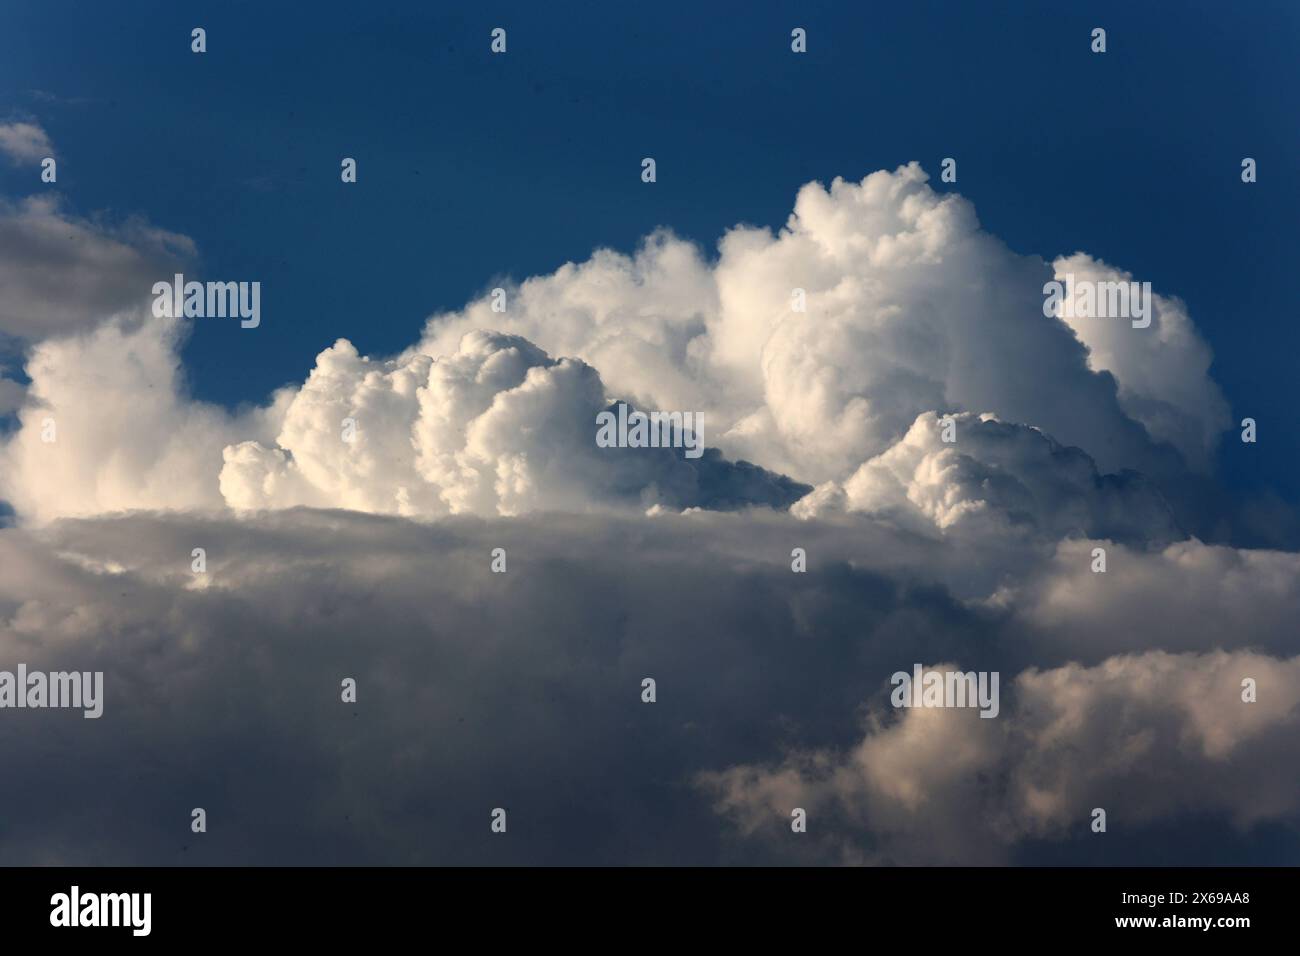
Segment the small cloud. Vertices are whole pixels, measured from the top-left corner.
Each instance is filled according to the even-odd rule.
[[[196,250],[190,238],[163,230],[137,217],[117,225],[81,218],[64,211],[54,196],[38,196],[14,204],[0,198],[0,332],[19,339],[34,340],[88,328],[119,311],[148,302],[153,281],[171,275],[175,265],[191,260]]]
[[[36,124],[24,122],[0,124],[0,153],[4,153],[14,164],[40,160],[53,154],[53,147],[46,132]]]

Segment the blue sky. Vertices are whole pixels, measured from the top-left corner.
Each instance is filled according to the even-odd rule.
[[[546,273],[603,245],[626,251],[661,224],[711,249],[725,228],[740,222],[780,226],[799,184],[920,161],[936,180],[940,157],[959,159],[958,190],[974,202],[984,227],[1020,252],[1053,256],[1083,249],[1185,299],[1216,357],[1212,372],[1240,417],[1261,421],[1260,444],[1224,443],[1220,465],[1232,485],[1272,484],[1296,497],[1300,440],[1291,427],[1290,396],[1299,331],[1290,317],[1300,191],[1296,185],[1299,11],[1289,4],[1090,4],[1087,12],[1059,10],[1056,4],[742,4],[570,5],[501,4],[434,10],[427,4],[313,4],[312,9],[260,3],[95,5],[7,2],[0,12],[0,110],[43,124],[61,155],[59,190],[77,213],[133,216],[196,239],[204,276],[261,279],[266,319],[253,344],[232,325],[199,323],[183,354],[195,397],[228,405],[263,400],[273,387],[303,378],[318,350],[346,335],[364,352],[386,354],[410,344],[428,313],[461,305],[502,277]],[[0,186],[10,198],[32,193],[29,170],[5,167]],[[809,56],[791,56],[787,37],[794,24],[809,30]],[[490,56],[487,33],[498,24],[509,31],[509,55]],[[344,188],[337,167],[345,154],[359,160],[359,183]],[[1096,24],[1108,29],[1108,54],[1090,54],[1087,33]],[[1260,182],[1245,187],[1237,172],[1246,154],[1259,160]],[[193,56],[187,36],[195,24],[208,30],[209,53]],[[639,182],[639,159],[657,158],[659,181],[651,188]]]

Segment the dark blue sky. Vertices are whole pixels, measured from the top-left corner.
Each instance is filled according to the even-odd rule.
[[[7,2],[0,9],[0,117],[35,119],[48,131],[60,158],[58,187],[75,213],[135,214],[196,239],[202,277],[262,281],[262,323],[255,336],[230,323],[198,323],[184,355],[195,396],[228,404],[262,400],[273,387],[305,377],[318,351],[344,335],[364,352],[387,353],[412,343],[429,312],[458,306],[502,277],[545,273],[604,244],[625,251],[660,224],[712,248],[724,229],[739,222],[782,225],[799,184],[919,161],[936,178],[942,156],[959,159],[959,191],[974,201],[983,225],[1019,252],[1051,256],[1083,249],[1184,300],[1215,355],[1213,371],[1239,418],[1259,419],[1260,443],[1224,442],[1220,463],[1231,487],[1273,486],[1295,500],[1300,446],[1291,396],[1299,337],[1291,292],[1300,210],[1300,8],[1292,3],[1090,3],[1069,11],[1054,3],[463,4],[457,12],[425,3]],[[0,191],[11,199],[34,192],[30,170],[3,168]],[[795,25],[809,30],[809,55],[791,55],[788,34]],[[1243,186],[1238,172],[1244,155],[1259,162],[1259,183]],[[359,183],[339,183],[341,157],[359,159]],[[489,30],[508,29],[508,55],[489,54]],[[1107,28],[1109,53],[1091,55],[1088,32]],[[657,157],[658,183],[640,183],[640,158]],[[193,26],[208,29],[207,55],[189,52]]]

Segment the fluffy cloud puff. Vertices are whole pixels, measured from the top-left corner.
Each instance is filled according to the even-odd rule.
[[[1038,644],[1039,661],[1094,660],[1140,645],[1182,652],[1204,652],[1235,644],[1280,655],[1297,649],[1293,622],[1300,617],[1300,553],[1209,545],[1194,539],[1174,542],[1161,549],[1132,548],[1118,544],[1075,539],[1060,542],[1036,574],[1015,573],[1016,581],[990,598],[992,604],[1013,609],[1025,633],[1049,638]],[[1100,545],[1107,550],[1107,572],[1093,573],[1091,551]]]
[[[1222,815],[1241,830],[1268,819],[1295,819],[1300,771],[1292,757],[1300,721],[1300,657],[1280,659],[1245,652],[1173,655],[1156,651],[1109,658],[1091,669],[1075,665],[1023,672],[1003,694],[1015,704],[1005,720],[982,720],[973,709],[909,709],[893,720],[878,710],[870,714],[866,736],[846,752],[794,752],[773,766],[740,766],[700,775],[701,785],[716,795],[718,810],[732,817],[745,832],[773,831],[794,805],[841,825],[839,832],[821,839],[826,848],[849,858],[865,852],[874,862],[941,863],[1010,860],[1012,847],[1028,838],[1090,832],[1093,808],[1106,809],[1108,830],[1139,830],[1145,824],[1197,814]],[[1255,679],[1261,696],[1254,704],[1242,701],[1242,680]]]
[[[898,443],[861,466],[845,483],[827,482],[796,504],[794,514],[804,517],[840,512],[870,513],[923,533],[958,534],[984,538],[1011,536],[1023,539],[1055,541],[1068,536],[1103,537],[1132,542],[1163,543],[1182,536],[1160,492],[1139,474],[1100,475],[1092,459],[1079,448],[1065,448],[1033,427],[1000,422],[992,417],[963,413],[951,417],[952,442],[944,442],[945,421],[933,412],[921,414]]]
[[[1231,425],[1227,403],[1208,373],[1213,354],[1198,335],[1182,300],[1152,293],[1149,329],[1133,329],[1130,322],[1091,315],[1085,309],[1062,309],[1063,319],[1088,349],[1088,368],[1111,373],[1117,382],[1119,404],[1130,417],[1142,423],[1152,437],[1172,443],[1196,466],[1205,467],[1222,432]],[[1131,283],[1135,277],[1081,252],[1052,262],[1056,280],[1063,283],[1069,274],[1075,283]]]
[[[786,507],[808,488],[748,464],[723,462],[715,451],[697,459],[685,458],[679,448],[600,448],[595,443],[597,415],[610,404],[597,370],[578,360],[554,359],[523,338],[478,330],[467,333],[454,353],[434,358],[418,353],[385,363],[364,358],[345,340],[322,353],[308,380],[288,404],[275,449],[250,441],[225,449],[220,488],[228,504],[248,509],[323,503],[371,512],[428,515],[468,513],[514,515],[537,510],[581,511],[623,506],[647,509],[657,506],[727,508],[755,504]],[[356,429],[349,442],[341,439],[344,427]]]
[[[133,320],[107,322],[89,333],[39,342],[29,353],[27,371],[31,379],[17,414],[19,425],[0,451],[0,497],[10,502],[23,519],[37,524],[61,516],[89,515],[139,509],[202,509],[223,507],[217,480],[225,444],[268,431],[279,413],[274,402],[266,409],[236,417],[217,407],[191,401],[184,396],[176,342],[184,327],[174,320]]]
[[[842,479],[899,440],[922,412],[938,409],[969,410],[1039,427],[1064,444],[1085,448],[1103,471],[1180,469],[1164,441],[1198,464],[1223,421],[1219,395],[1199,364],[1206,351],[1175,303],[1162,299],[1151,328],[1076,326],[1043,315],[1044,291],[1054,272],[1041,258],[1018,256],[980,228],[972,206],[958,195],[935,193],[920,167],[913,164],[851,182],[804,185],[787,224],[780,232],[738,226],[722,237],[716,263],[707,263],[696,248],[663,232],[651,237],[633,258],[607,251],[512,288],[506,315],[491,311],[489,298],[429,321],[421,352],[447,353],[467,329],[492,327],[523,335],[550,351],[579,357],[599,368],[611,388],[656,408],[701,408],[720,423],[718,447],[812,483]],[[805,290],[807,312],[794,311],[792,293]],[[1159,411],[1148,400],[1162,400],[1180,409]],[[1141,359],[1119,360],[1130,346]],[[1177,397],[1161,390],[1178,381]]]

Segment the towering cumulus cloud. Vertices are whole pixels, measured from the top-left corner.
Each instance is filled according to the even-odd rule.
[[[145,301],[124,301],[110,282],[94,325],[73,308],[29,322],[20,299],[1,303],[8,329],[30,339],[26,383],[2,393],[13,412],[0,454],[0,495],[15,512],[0,538],[0,650],[36,670],[103,671],[104,703],[94,734],[41,738],[2,720],[0,796],[15,824],[0,840],[14,862],[179,862],[168,816],[200,788],[227,835],[194,848],[200,862],[944,862],[1143,861],[1130,838],[1081,845],[1096,807],[1175,862],[1245,862],[1293,838],[1300,819],[1299,554],[1192,535],[1214,483],[1214,449],[1229,421],[1226,400],[1208,374],[1212,357],[1181,301],[1159,289],[1144,323],[1044,308],[1052,281],[1129,282],[1131,275],[1080,252],[1054,260],[1011,253],[958,194],[936,192],[916,164],[801,189],[783,229],[733,227],[712,254],[660,230],[631,255],[605,250],[429,319],[417,344],[394,356],[364,356],[345,338],[323,349],[307,379],[237,412],[192,400],[177,353],[185,320],[151,318]],[[919,668],[1001,675],[996,713],[891,703],[890,675]],[[601,447],[597,416],[620,406],[692,415],[704,454],[673,447]],[[40,231],[61,213],[42,205],[2,210],[12,229]],[[510,806],[511,840],[491,841],[483,808]],[[110,771],[144,752],[151,755],[139,780]],[[790,840],[793,809],[808,813],[807,837]],[[340,703],[342,679],[356,680],[357,702]],[[51,779],[55,795],[24,790],[32,779]],[[108,244],[128,275],[138,260]]]
[[[433,355],[448,352],[468,328],[494,327],[521,334],[552,352],[580,357],[599,368],[611,387],[657,407],[703,407],[716,418],[719,447],[814,483],[843,478],[900,439],[923,411],[964,410],[1037,426],[1063,444],[1084,447],[1104,470],[1171,466],[1164,442],[1200,467],[1208,444],[1227,424],[1222,398],[1205,373],[1207,351],[1176,302],[1159,299],[1153,324],[1143,330],[1112,320],[1108,327],[1045,318],[1043,287],[1055,274],[1043,259],[1019,256],[979,228],[973,208],[958,195],[935,193],[916,163],[855,182],[812,183],[800,189],[793,213],[780,233],[738,226],[722,239],[716,264],[706,263],[694,247],[663,233],[650,238],[633,258],[607,252],[519,285],[507,316],[492,313],[489,299],[430,321],[421,349]],[[1149,405],[1174,380],[1180,423]],[[806,312],[793,308],[794,290],[803,290]]]
[[[188,506],[221,503],[240,509],[316,505],[409,515],[496,514],[603,507],[787,505],[810,485],[848,481],[897,444],[916,444],[919,415],[963,411],[1035,427],[1060,446],[1082,448],[1102,475],[1130,468],[1160,478],[1203,465],[1227,419],[1223,399],[1205,373],[1209,354],[1178,302],[1158,296],[1150,328],[1110,320],[1065,320],[1043,315],[1043,287],[1056,273],[1041,259],[1018,256],[980,229],[972,207],[958,195],[935,193],[914,164],[853,183],[809,184],[800,190],[792,216],[780,233],[739,226],[723,236],[716,263],[666,232],[650,237],[633,258],[607,251],[508,289],[506,311],[494,311],[490,296],[458,313],[434,316],[420,345],[388,361],[362,356],[344,339],[320,354],[309,380],[258,415],[126,456],[78,455],[58,466],[54,479],[32,462],[34,408],[61,412],[71,427],[141,401],[194,425],[213,416],[175,392],[166,349],[175,337],[160,328],[93,333],[94,353],[146,363],[157,375],[135,377],[140,395],[76,393],[86,345],[55,342],[40,347],[31,365],[31,403],[5,457],[23,459],[5,495],[35,520],[120,507]],[[715,451],[702,466],[665,454],[599,455],[592,442],[594,414],[617,398],[644,408],[700,412]],[[122,470],[138,469],[143,485],[160,467],[207,473],[163,498],[133,500]],[[1056,263],[1085,277],[1111,273],[1085,256]],[[1132,482],[1103,482],[1102,496]],[[124,480],[103,480],[108,466]]]

